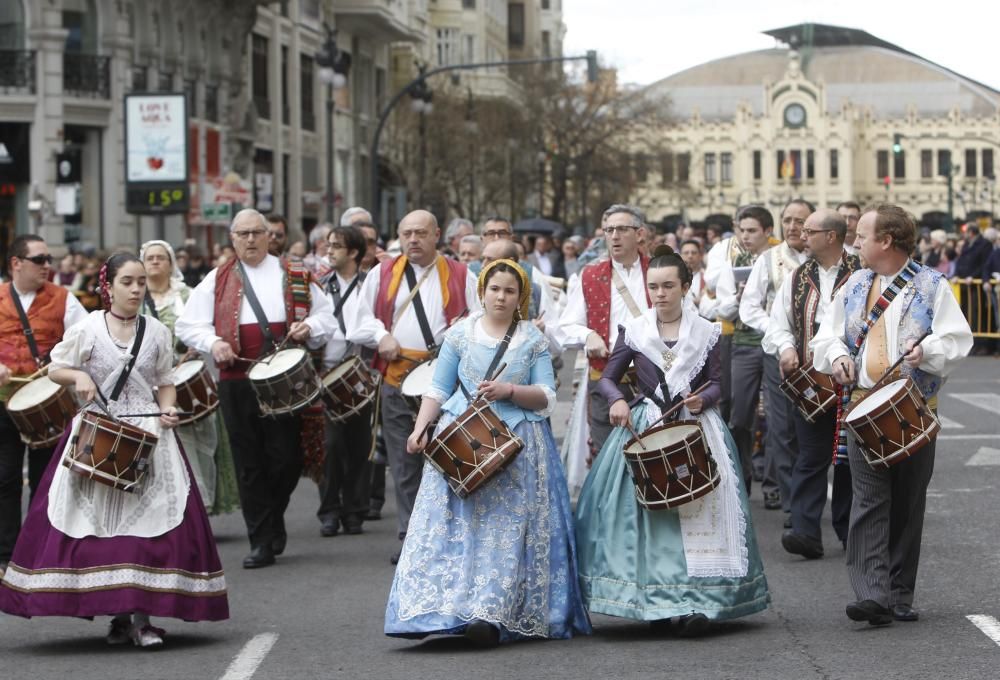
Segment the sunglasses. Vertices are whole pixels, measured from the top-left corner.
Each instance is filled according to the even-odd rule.
[[[39,255],[28,257],[19,258],[19,259],[31,262],[38,266],[42,266],[46,264],[52,265],[53,259],[52,254],[46,254],[44,255]]]

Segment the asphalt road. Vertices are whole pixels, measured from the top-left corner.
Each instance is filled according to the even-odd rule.
[[[759,495],[752,497],[754,521],[774,602],[767,612],[716,627],[703,638],[688,640],[653,636],[645,625],[601,616],[594,617],[595,635],[570,641],[526,642],[484,652],[469,649],[462,640],[441,638],[418,642],[389,639],[382,634],[384,606],[393,571],[387,557],[398,547],[391,505],[382,521],[366,523],[364,536],[319,537],[314,484],[303,479],[288,512],[289,546],[278,566],[251,572],[239,568],[247,547],[239,515],[213,519],[228,580],[232,618],[224,623],[194,624],[154,619],[168,631],[167,646],[158,653],[103,645],[108,622],[57,619],[28,621],[0,615],[0,679],[136,679],[405,678],[665,678],[990,678],[1000,678],[1000,643],[990,639],[992,617],[1000,618],[1000,531],[997,524],[1000,508],[1000,359],[975,358],[967,360],[947,385],[940,409],[944,420],[929,497],[916,602],[922,620],[876,629],[847,620],[843,606],[853,598],[843,564],[843,552],[825,521],[826,558],[809,563],[780,549],[781,512],[764,510]],[[564,425],[558,415],[553,421],[559,431]],[[1000,625],[991,633],[1000,641]],[[568,384],[560,393],[568,401]]]

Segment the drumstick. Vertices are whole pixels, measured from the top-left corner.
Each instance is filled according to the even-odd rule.
[[[37,370],[33,373],[27,376],[12,376],[9,378],[10,382],[25,383],[30,382],[48,371],[48,365],[45,365]]]
[[[661,416],[646,427],[646,430],[648,430],[671,415],[683,406],[683,400],[665,412]],[[701,392],[709,386],[711,382],[706,382],[688,395],[685,399],[696,395]]]
[[[139,413],[123,414],[117,417],[120,418],[128,418],[151,417],[158,417],[171,414],[165,412],[151,412],[149,413]],[[179,417],[187,417],[193,415],[193,412],[178,411],[172,415]]]
[[[32,382],[35,378],[27,377],[22,377],[12,376],[9,378],[9,382],[16,383],[25,383]]]
[[[642,442],[640,436],[636,431],[633,426],[630,419],[625,421],[625,426],[643,450],[646,451],[648,450]]]
[[[880,387],[884,380],[899,367],[904,360],[907,353],[902,355],[890,366],[869,390],[869,393],[873,392]],[[928,329],[914,344],[914,348],[930,335],[932,331]]]

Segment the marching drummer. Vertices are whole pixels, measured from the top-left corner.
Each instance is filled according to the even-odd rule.
[[[85,318],[88,314],[77,299],[64,288],[48,281],[53,259],[42,237],[32,234],[24,234],[16,237],[11,245],[9,264],[10,282],[0,285],[0,575],[2,575],[11,557],[21,524],[22,476],[25,447],[6,409],[6,403],[11,395],[25,381],[13,379],[32,375],[48,361],[48,355],[53,346],[61,340],[66,329]],[[28,460],[30,493],[33,498],[54,447],[29,449]]]
[[[270,566],[284,550],[287,540],[283,515],[303,467],[300,446],[300,419],[297,413],[264,418],[246,373],[254,362],[272,351],[286,338],[314,349],[324,346],[335,322],[329,301],[301,264],[268,254],[268,224],[257,210],[245,209],[236,214],[229,230],[236,256],[208,274],[192,293],[175,327],[177,336],[186,346],[212,355],[220,370],[219,393],[222,412],[230,440],[239,480],[241,504],[252,550],[242,563],[247,569]]]
[[[355,320],[347,323],[347,338],[351,343],[377,348],[375,366],[385,377],[380,391],[382,428],[395,488],[399,540],[405,537],[420,481],[422,462],[420,457],[406,455],[406,440],[412,429],[415,415],[400,391],[400,383],[405,374],[416,365],[430,358],[442,341],[445,330],[460,317],[480,309],[475,278],[462,263],[439,255],[435,249],[441,232],[433,214],[422,209],[407,214],[399,224],[399,238],[405,254],[381,262],[368,273],[363,286]],[[399,559],[397,551],[390,560],[394,565]]]
[[[598,386],[610,405],[609,419],[615,427],[593,464],[580,495],[576,513],[576,533],[583,595],[590,611],[652,623],[654,630],[688,636],[702,634],[713,621],[732,619],[764,610],[771,599],[754,535],[750,511],[737,453],[717,408],[720,392],[719,325],[702,318],[690,303],[684,304],[692,276],[681,258],[667,246],[659,246],[648,266],[647,285],[654,307],[620,325],[616,343]],[[675,418],[697,421],[707,453],[714,459],[719,475],[719,485],[702,498],[678,508],[649,510],[638,506],[631,476],[622,453],[627,440],[663,416],[669,420],[671,409]],[[636,366],[641,395],[629,402],[618,385],[630,362]],[[677,467],[676,478],[689,485],[696,471]]]
[[[368,510],[371,478],[368,462],[374,432],[373,403],[369,402],[364,408],[339,422],[327,421],[325,431],[325,484],[318,513],[321,523],[321,536],[336,536],[342,526],[346,534],[360,534]],[[323,369],[327,370],[360,353],[359,348],[347,340],[347,323],[355,321],[365,275],[359,269],[367,247],[365,235],[356,227],[337,226],[331,229],[327,237],[329,246],[327,257],[333,269],[320,283],[332,307],[335,323],[324,351]]]
[[[912,216],[898,206],[883,204],[866,209],[858,223],[857,248],[867,268],[855,272],[836,294],[811,345],[815,370],[831,374],[839,385],[858,385],[850,399],[855,400],[864,395],[897,359],[904,358],[899,373],[912,379],[932,410],[937,410],[937,395],[946,377],[972,349],[972,332],[944,276],[911,260],[918,232]],[[933,440],[907,459],[883,470],[869,466],[852,435],[847,434],[845,442],[852,474],[853,494],[847,549],[847,571],[857,600],[845,607],[848,618],[876,625],[918,620],[918,612],[912,607],[918,567],[926,494],[934,466],[935,444]],[[930,335],[917,345],[916,341],[929,331]]]
[[[843,249],[848,223],[835,211],[822,209],[808,216],[802,233],[811,258],[784,279],[771,310],[768,328],[762,342],[763,352],[778,358],[782,378],[787,379],[801,366],[811,366],[812,357],[809,344],[826,314],[834,295],[853,273],[861,267],[859,258]],[[782,535],[782,545],[788,552],[810,558],[823,556],[820,522],[827,495],[827,473],[832,457],[836,426],[836,407],[808,422],[796,407],[791,411],[799,449],[792,471],[790,500],[792,527]],[[834,529],[842,544],[846,545],[851,499],[850,469],[845,456],[835,461],[831,507]]]

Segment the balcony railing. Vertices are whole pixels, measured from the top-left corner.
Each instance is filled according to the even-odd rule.
[[[67,52],[63,56],[63,66],[64,92],[69,95],[84,98],[96,98],[109,99],[111,87],[110,78],[110,67],[111,57]]]
[[[0,94],[35,94],[35,52],[30,50],[0,50]]]

